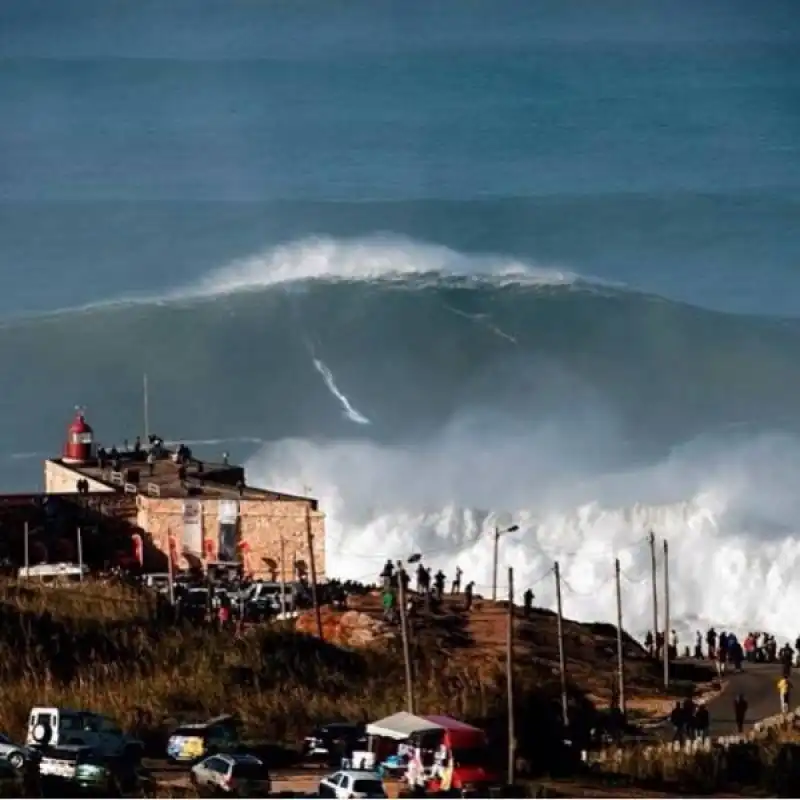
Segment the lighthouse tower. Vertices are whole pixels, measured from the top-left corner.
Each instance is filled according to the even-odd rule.
[[[86,421],[83,411],[78,409],[75,417],[68,430],[67,439],[64,448],[63,460],[65,463],[78,464],[89,462],[95,457],[94,448],[93,430]]]

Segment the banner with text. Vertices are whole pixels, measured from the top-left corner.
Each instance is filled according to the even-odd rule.
[[[183,552],[202,558],[203,550],[202,521],[202,502],[196,499],[185,499],[183,506],[183,533],[182,542]]]

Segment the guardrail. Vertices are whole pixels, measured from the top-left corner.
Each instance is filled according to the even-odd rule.
[[[663,742],[646,746],[641,749],[641,755],[646,760],[651,759],[658,755],[670,752],[690,754],[711,751],[715,746],[727,749],[733,746],[755,741],[765,736],[769,731],[782,727],[793,727],[800,718],[800,706],[793,711],[772,715],[754,723],[752,728],[746,733],[703,738],[689,739],[682,742],[678,741]],[[621,763],[627,752],[633,749],[622,746],[602,749],[594,752],[583,751],[582,756],[583,761],[589,764],[607,764]]]

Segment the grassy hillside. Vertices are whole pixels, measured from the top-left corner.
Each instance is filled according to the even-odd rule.
[[[150,743],[156,753],[169,725],[178,719],[226,713],[239,715],[249,739],[295,744],[314,724],[338,719],[367,720],[405,708],[404,672],[399,642],[391,641],[382,648],[357,650],[334,646],[289,629],[258,627],[241,634],[175,625],[160,617],[153,598],[122,586],[95,584],[58,588],[0,583],[0,728],[15,737],[23,736],[29,709],[36,704],[86,708],[109,714]],[[505,732],[506,696],[502,609],[495,606],[464,615],[451,610],[415,629],[412,646],[417,710],[421,713],[447,713],[483,725],[496,737],[499,753]],[[554,617],[543,613],[518,624],[517,711],[519,751],[531,761],[551,758],[541,742],[558,740],[560,682],[554,666]],[[613,682],[613,631],[568,623],[567,628],[573,719],[589,719],[593,699],[608,691]],[[639,656],[630,678],[644,695],[654,694],[658,669]]]

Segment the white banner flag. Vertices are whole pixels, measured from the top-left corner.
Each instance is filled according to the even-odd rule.
[[[202,558],[203,551],[202,520],[202,502],[196,499],[185,499],[183,507],[183,551]]]

